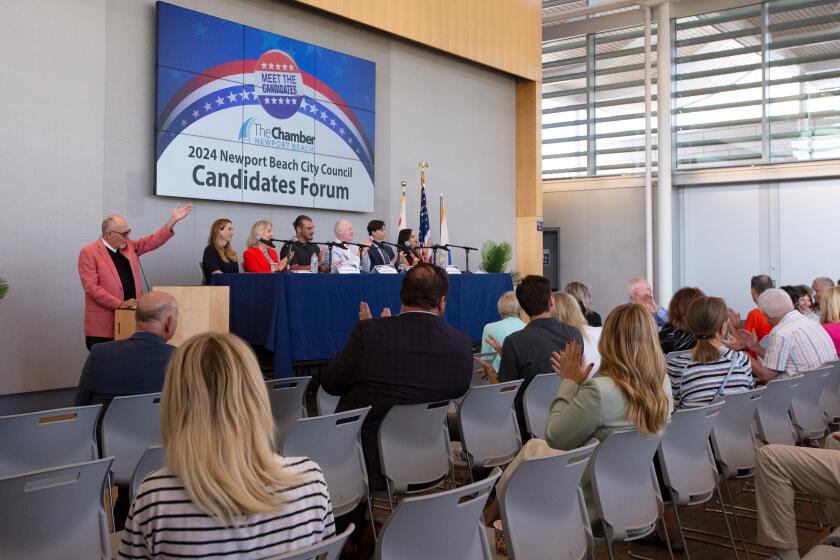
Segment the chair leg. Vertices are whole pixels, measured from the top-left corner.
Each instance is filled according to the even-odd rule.
[[[112,472],[109,471],[106,479],[109,504],[108,510],[110,514],[111,522],[111,528],[113,532],[116,532],[116,528],[114,512],[114,508],[112,476]]]
[[[734,518],[737,531],[743,547],[746,559],[749,560],[750,557],[746,541],[739,523],[737,514],[732,513]],[[726,490],[726,494],[728,495],[730,502],[734,507],[734,502],[731,493],[725,480],[723,482],[723,486]],[[725,505],[723,501],[721,503],[721,509],[725,511]]]
[[[679,514],[677,502],[673,500],[672,504],[681,540],[683,544],[684,549],[684,553],[686,560],[690,560],[690,556],[687,541],[684,533],[683,528]],[[665,527],[665,531],[667,535],[667,527]]]
[[[726,513],[723,499],[721,491],[719,482],[716,481],[715,485],[717,493],[721,506],[721,511],[723,515],[725,524],[732,546],[732,548],[735,554],[736,560],[740,560],[737,547],[735,543],[734,536]],[[746,553],[746,546],[745,551]]]
[[[612,547],[612,543],[609,537],[607,529],[607,524],[602,521],[602,527],[604,534],[604,540],[607,546],[608,554],[610,560],[614,560],[614,556]]]
[[[662,521],[664,532],[667,550],[668,550],[670,560],[674,560],[674,557],[667,528],[664,521],[664,513],[660,518]],[[676,510],[676,505],[675,508]],[[686,550],[687,552],[687,547]]]
[[[372,496],[368,493],[368,514],[370,519],[370,523],[374,539],[377,539],[377,534],[375,525],[375,521],[373,513],[372,504],[373,500]]]

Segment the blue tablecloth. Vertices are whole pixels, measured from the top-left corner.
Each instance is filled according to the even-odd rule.
[[[291,377],[293,362],[331,359],[342,348],[358,318],[359,301],[367,301],[374,316],[378,316],[384,306],[390,307],[395,315],[400,309],[399,293],[403,275],[359,274],[355,275],[243,273],[212,275],[212,284],[230,286],[230,331],[252,344],[262,345],[275,352],[275,377]],[[509,274],[465,274],[450,276],[450,288],[444,319],[453,326],[468,333],[472,341],[479,341],[485,323],[499,320],[497,301],[501,294],[513,288]]]

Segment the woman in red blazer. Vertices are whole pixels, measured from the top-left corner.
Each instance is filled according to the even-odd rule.
[[[288,258],[279,259],[276,251],[263,241],[272,239],[272,225],[270,221],[260,220],[255,223],[252,227],[248,239],[248,247],[244,253],[243,258],[243,268],[245,272],[278,272],[286,269]]]

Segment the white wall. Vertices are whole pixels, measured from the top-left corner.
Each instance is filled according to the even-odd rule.
[[[0,394],[73,386],[86,354],[82,329],[83,295],[75,266],[79,248],[96,239],[103,214],[122,213],[138,237],[162,226],[176,200],[153,197],[153,149],[155,44],[153,0],[39,0],[4,9],[0,24],[0,52],[4,52],[4,87],[0,88],[0,189],[3,212],[0,235],[5,240],[0,272],[12,284],[10,293],[0,304]],[[375,212],[349,214],[358,238],[366,236],[365,225],[372,218],[385,219],[395,239],[401,179],[409,182],[408,224],[416,226],[418,209],[417,161],[430,161],[427,183],[430,213],[436,237],[439,192],[445,192],[451,242],[477,246],[487,239],[515,241],[515,83],[510,77],[302,7],[265,0],[183,0],[183,6],[372,60],[377,64],[376,180]],[[152,285],[199,283],[197,267],[211,221],[223,216],[235,221],[235,243],[241,252],[250,225],[257,219],[272,219],[277,235],[289,235],[293,218],[302,211],[314,217],[317,237],[327,237],[339,215],[334,212],[198,201],[192,215],[176,227],[177,236],[156,252],[143,256],[143,267]],[[454,253],[455,263],[463,263],[462,255]]]

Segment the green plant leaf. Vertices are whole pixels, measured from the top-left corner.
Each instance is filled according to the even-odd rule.
[[[482,260],[481,267],[484,271],[497,273],[504,272],[508,264],[512,257],[512,248],[510,244],[506,242],[497,243],[492,241],[486,241],[481,248],[481,254]]]
[[[9,290],[9,285],[7,280],[1,277],[0,278],[0,299],[3,299],[8,292]]]

